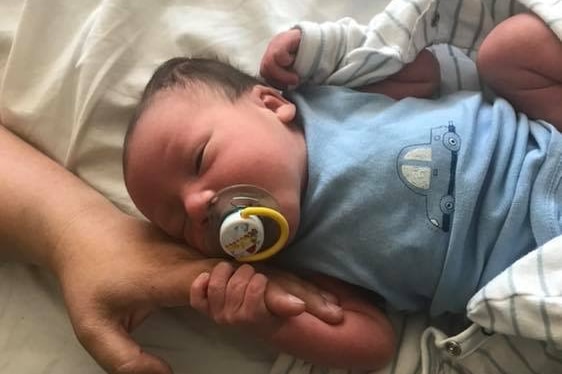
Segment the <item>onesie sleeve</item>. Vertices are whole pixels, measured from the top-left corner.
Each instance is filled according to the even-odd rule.
[[[307,82],[315,84],[328,84],[347,85],[350,78],[354,78],[350,71],[357,63],[357,50],[364,46],[367,27],[350,18],[345,18],[335,22],[316,23],[310,22],[301,22],[295,27],[301,30],[301,39],[294,66],[302,82]]]
[[[301,30],[302,36],[294,67],[303,83],[340,85],[342,86],[355,87],[378,81],[400,70],[403,65],[414,60],[417,53],[428,45],[430,39],[425,31],[432,11],[432,5],[422,10],[411,6],[405,7],[389,5],[384,11],[374,16],[365,26],[350,18],[344,18],[334,22],[317,23],[309,22],[298,23],[295,27]]]

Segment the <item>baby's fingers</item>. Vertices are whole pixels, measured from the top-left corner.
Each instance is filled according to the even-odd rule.
[[[293,71],[275,64],[267,67],[262,67],[260,73],[266,80],[269,84],[279,89],[285,89],[291,86],[297,86],[299,83],[299,78],[297,74]]]
[[[261,336],[267,339],[274,333],[282,321],[270,312],[265,303],[265,295],[268,284],[267,278],[262,274],[256,272],[248,284],[243,304],[238,313],[239,325],[251,327]]]
[[[272,65],[280,67],[287,69],[291,68],[295,60],[295,55],[286,50],[278,50],[274,52],[273,53],[272,57],[274,62]]]
[[[267,82],[276,87],[284,89],[288,86],[296,86],[299,82],[299,76],[293,71],[293,67],[300,42],[300,30],[293,29],[279,34],[272,39],[262,59],[260,69],[260,74],[265,78]]]
[[[241,326],[269,326],[273,317],[265,304],[265,294],[268,282],[267,278],[262,274],[257,274],[252,266],[245,264],[238,268],[229,280],[226,290],[225,301],[223,313],[219,316],[215,315],[215,320],[220,323]]]
[[[209,313],[212,315],[216,322],[220,323],[221,316],[224,310],[228,283],[235,270],[232,264],[225,262],[221,262],[215,266],[211,272],[207,290],[207,296],[209,304]]]
[[[224,309],[228,319],[233,319],[236,314],[243,305],[247,291],[247,288],[251,280],[255,275],[255,271],[253,267],[245,263],[236,270],[228,282],[226,289]]]
[[[268,83],[277,88],[283,89],[290,85],[296,86],[299,81],[298,75],[293,71],[291,67],[294,61],[294,55],[290,55],[287,51],[281,50],[273,51],[268,49],[262,60],[260,68],[260,74],[265,78]]]
[[[209,305],[207,294],[208,284],[209,286],[210,273],[204,272],[199,275],[193,282],[190,289],[190,306],[194,309],[203,314],[208,315],[210,310]]]
[[[290,56],[296,56],[300,43],[301,37],[301,31],[298,29],[292,29],[287,31],[286,31],[279,34],[273,38],[270,44],[270,49],[277,51],[281,51]],[[289,60],[282,61],[278,60],[278,62],[283,66],[288,66],[293,64],[294,57]]]
[[[269,317],[273,316],[269,311],[265,303],[265,294],[268,282],[267,278],[263,274],[255,273],[250,280],[247,286],[243,304],[241,308],[243,315],[247,316],[249,322],[262,317]]]

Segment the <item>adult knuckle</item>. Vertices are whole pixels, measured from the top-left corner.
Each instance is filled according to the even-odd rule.
[[[73,327],[76,336],[78,340],[83,346],[88,347],[98,339],[97,328],[92,324],[87,322],[83,322]]]

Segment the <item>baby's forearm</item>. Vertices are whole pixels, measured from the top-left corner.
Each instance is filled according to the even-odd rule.
[[[322,366],[351,369],[377,369],[386,365],[394,355],[395,347],[395,339],[394,332],[389,320],[383,312],[371,303],[371,298],[357,288],[339,280],[321,275],[313,275],[312,279],[316,285],[333,293],[337,298],[344,314],[343,322],[336,324],[328,324],[306,312],[294,317],[282,320],[277,329],[267,338],[279,349],[295,356]]]
[[[438,60],[429,50],[425,49],[420,52],[414,61],[406,65],[397,73],[390,76],[383,80],[358,88],[360,91],[383,94],[397,100],[403,99],[407,97],[430,98],[438,92],[440,85],[440,68]]]
[[[302,359],[324,367],[364,370],[373,370],[382,368],[391,360],[395,350],[395,341],[394,334],[389,322],[383,314],[371,315],[356,311],[345,310],[344,315],[344,321],[336,325],[330,325],[307,313],[286,320],[279,328],[271,338],[271,343],[280,350]]]

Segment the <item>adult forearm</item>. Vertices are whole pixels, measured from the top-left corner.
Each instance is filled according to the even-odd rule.
[[[186,306],[189,299],[189,286],[199,273],[210,270],[216,261],[204,259],[180,244],[173,242],[154,226],[121,212],[100,194],[69,172],[0,126],[0,257],[14,257],[49,268],[59,280],[69,317],[77,338],[98,363],[109,373],[145,373],[150,372],[171,373],[168,365],[160,359],[142,350],[128,333],[137,326],[153,311],[164,306]]]
[[[61,166],[20,139],[0,125],[0,201],[0,256],[19,259],[52,268],[56,257],[55,249],[66,228],[86,210],[95,209],[109,212],[117,210],[110,202]]]

